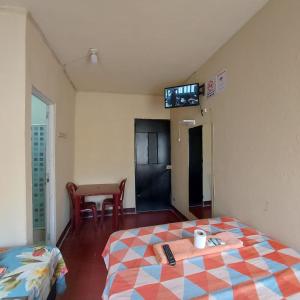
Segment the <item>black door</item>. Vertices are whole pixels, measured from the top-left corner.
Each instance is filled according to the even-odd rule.
[[[202,145],[202,126],[197,126],[189,129],[189,205],[190,207],[202,205],[203,197],[203,181],[202,179],[203,175],[202,164],[203,160]]]
[[[136,201],[137,211],[145,211],[166,209],[170,207],[170,197],[171,177],[170,170],[167,168],[170,163],[170,120],[153,120],[135,119],[135,174],[136,196]]]

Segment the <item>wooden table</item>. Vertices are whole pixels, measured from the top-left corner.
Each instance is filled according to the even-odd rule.
[[[107,196],[112,195],[113,197],[114,202],[113,213],[113,226],[115,230],[118,230],[119,226],[118,213],[120,194],[119,184],[92,184],[88,185],[79,185],[75,193],[76,200],[75,203],[75,229],[79,229],[80,225],[80,199],[83,195],[83,197],[88,196],[98,196],[103,195]]]

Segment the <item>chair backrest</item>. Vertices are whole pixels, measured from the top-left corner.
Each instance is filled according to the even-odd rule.
[[[66,188],[68,192],[69,198],[70,201],[73,208],[74,208],[75,204],[75,202],[74,195],[77,188],[76,184],[72,183],[73,182],[69,182],[66,184]]]
[[[120,183],[119,188],[121,192],[120,195],[120,202],[122,202],[124,197],[125,186],[126,184],[127,178],[123,179]]]

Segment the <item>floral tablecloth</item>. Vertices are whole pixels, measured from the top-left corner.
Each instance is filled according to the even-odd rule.
[[[65,274],[67,273],[67,269],[61,253],[59,249],[51,246],[25,246],[23,247],[18,247],[3,249],[0,248],[0,270],[5,270],[4,274],[0,274],[0,299],[13,298],[11,299],[24,297],[30,300],[43,300],[47,298],[53,285],[56,284],[57,293],[61,293],[66,289],[65,278]]]

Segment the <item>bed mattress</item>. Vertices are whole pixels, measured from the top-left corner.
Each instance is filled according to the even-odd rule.
[[[236,299],[300,299],[300,256],[298,252],[265,235],[234,218],[224,217],[218,218],[204,219],[131,229],[116,232],[111,235],[102,254],[108,271],[106,284],[103,294],[103,299],[213,299],[217,300]],[[209,255],[196,257],[177,262],[176,266],[162,265],[157,262],[154,254],[152,244],[184,238],[193,236],[194,229],[204,229],[209,235],[224,231],[232,232],[235,236],[243,241],[243,248],[231,250]]]

